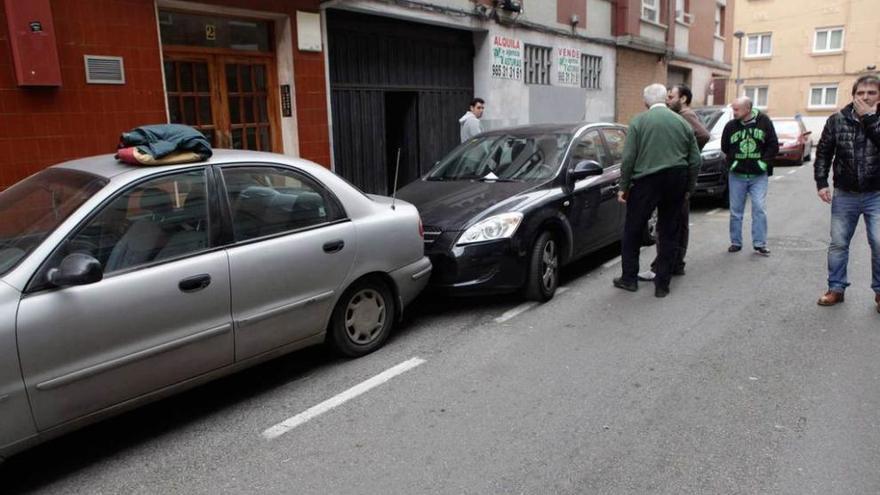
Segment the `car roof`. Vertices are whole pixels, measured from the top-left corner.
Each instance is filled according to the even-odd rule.
[[[573,134],[584,128],[594,126],[609,126],[626,127],[621,124],[600,122],[581,122],[577,123],[564,123],[542,124],[536,124],[508,127],[491,130],[481,134],[487,136],[494,136],[513,133],[513,134],[526,135],[555,134],[567,133],[568,134]]]
[[[71,169],[89,173],[109,179],[124,173],[131,173],[133,178],[149,175],[158,172],[186,168],[201,164],[206,165],[218,165],[234,163],[276,163],[296,166],[300,168],[308,170],[315,167],[325,170],[325,168],[306,160],[274,153],[238,150],[214,149],[212,157],[204,161],[173,165],[145,166],[135,166],[118,161],[113,154],[100,155],[73,160],[57,164],[53,168]]]

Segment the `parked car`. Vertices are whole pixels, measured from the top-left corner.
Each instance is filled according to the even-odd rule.
[[[788,164],[799,165],[811,159],[812,149],[812,141],[810,137],[812,132],[807,130],[804,124],[801,120],[792,118],[773,118],[772,120],[777,136],[779,143],[779,150],[774,161],[781,164]]]
[[[721,149],[721,137],[725,126],[733,116],[731,106],[709,106],[694,109],[695,112],[710,133],[710,140],[703,148],[701,153],[702,161],[694,196],[713,198],[726,207],[728,203],[728,169],[725,157]]]
[[[6,456],[41,441],[111,415],[297,349],[328,340],[347,356],[360,356],[382,345],[399,313],[427,284],[431,266],[424,254],[418,210],[400,200],[393,209],[388,197],[366,196],[329,171],[309,162],[272,154],[220,150],[208,162],[160,167],[133,167],[118,163],[109,155],[71,161],[42,171],[0,193],[0,419],[0,456]]]
[[[599,123],[595,124],[539,125],[496,130],[482,134],[462,144],[437,163],[427,174],[399,191],[399,196],[417,206],[425,226],[425,251],[434,265],[432,283],[434,287],[460,294],[503,292],[522,290],[529,299],[544,301],[552,298],[559,284],[559,267],[620,240],[625,208],[616,200],[626,128],[622,125]]]

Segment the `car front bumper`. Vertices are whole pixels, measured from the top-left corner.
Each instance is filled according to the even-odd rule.
[[[695,197],[719,197],[723,195],[727,189],[728,175],[725,157],[721,157],[703,161],[700,169],[694,194]]]
[[[461,295],[510,292],[520,289],[525,282],[528,254],[520,248],[520,242],[516,239],[504,239],[461,246],[455,246],[459,232],[444,232],[430,247],[426,245],[426,251],[434,267],[430,283],[433,289]]]

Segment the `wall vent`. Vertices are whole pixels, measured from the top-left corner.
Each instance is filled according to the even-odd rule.
[[[90,84],[125,84],[124,66],[122,57],[84,55],[85,62],[86,82]]]

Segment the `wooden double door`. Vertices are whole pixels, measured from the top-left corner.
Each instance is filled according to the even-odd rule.
[[[209,53],[195,53],[188,51],[167,50],[164,54],[164,66],[170,122],[189,125],[198,129],[211,141],[214,147],[266,151],[282,152],[276,91],[277,85],[274,57],[266,56],[250,56]]]

